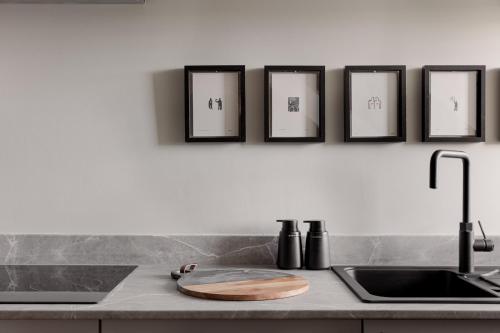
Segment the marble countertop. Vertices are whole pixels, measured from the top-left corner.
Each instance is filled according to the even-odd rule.
[[[111,292],[105,299],[98,304],[87,305],[47,304],[0,304],[0,319],[500,319],[500,304],[376,304],[362,303],[339,279],[332,271],[290,271],[309,279],[311,289],[305,294],[289,298],[269,301],[219,301],[198,299],[181,294],[176,289],[176,282],[170,278],[170,267],[156,265],[154,266],[140,266]]]

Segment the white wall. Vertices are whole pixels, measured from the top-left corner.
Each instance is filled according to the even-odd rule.
[[[429,156],[435,148],[465,149],[472,157],[472,218],[481,218],[490,234],[500,234],[500,126],[498,93],[500,86],[500,0],[443,0],[337,0],[149,0],[146,5],[0,5],[0,233],[66,233],[145,234],[202,233],[275,234],[280,227],[272,221],[279,217],[326,218],[331,234],[456,234],[461,215],[460,162],[443,160],[439,191],[428,189]],[[420,142],[421,114],[420,67],[427,64],[487,64],[487,142],[472,144],[425,144]],[[189,64],[243,64],[247,66],[247,144],[187,144],[183,142],[183,66]],[[408,142],[399,144],[343,144],[343,65],[407,64],[407,112]],[[263,142],[263,66],[273,64],[296,65],[326,65],[326,144],[267,144]]]

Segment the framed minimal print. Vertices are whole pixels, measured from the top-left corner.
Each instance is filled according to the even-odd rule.
[[[325,138],[324,116],[325,66],[265,66],[265,142],[324,142]]]
[[[424,66],[423,71],[423,126],[422,141],[427,142],[483,142],[485,138],[485,66]]]
[[[344,73],[344,89],[345,97],[344,104],[345,110],[344,125],[345,129],[344,134],[346,142],[401,142],[406,140],[406,66],[346,66]]]
[[[245,142],[245,66],[185,66],[185,142]]]

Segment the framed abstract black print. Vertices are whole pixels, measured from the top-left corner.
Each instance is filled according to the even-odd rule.
[[[485,66],[449,66],[424,66],[423,71],[423,112],[422,141],[427,142],[484,142],[485,136]]]
[[[325,66],[265,66],[265,92],[264,96],[265,102],[265,142],[324,142],[325,138],[324,112],[325,106]]]
[[[344,72],[344,137],[346,142],[401,142],[406,141],[406,66],[346,66]]]
[[[237,66],[185,66],[185,142],[245,142],[245,66],[239,65]]]

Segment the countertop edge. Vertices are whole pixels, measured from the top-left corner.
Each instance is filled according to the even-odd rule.
[[[173,311],[88,311],[84,310],[72,311],[13,311],[0,311],[0,320],[198,320],[236,320],[240,319],[263,320],[333,320],[338,319],[361,320],[378,319],[407,320],[411,319],[418,320],[470,320],[474,319],[495,320],[500,319],[500,311],[428,311],[396,310],[392,311],[380,310],[369,311],[364,310],[306,311],[301,310],[285,311]]]

